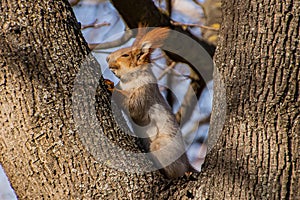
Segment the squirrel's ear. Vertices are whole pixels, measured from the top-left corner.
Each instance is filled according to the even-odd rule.
[[[150,46],[152,46],[152,44],[148,42],[144,42],[146,43],[143,43],[139,45],[141,47],[134,49],[134,53],[132,54],[136,55],[136,60],[139,65],[140,62],[140,64],[146,61],[144,60],[152,53],[154,49]]]
[[[142,42],[141,49],[143,53],[150,53],[152,46],[153,45],[149,42],[144,42],[143,44]]]

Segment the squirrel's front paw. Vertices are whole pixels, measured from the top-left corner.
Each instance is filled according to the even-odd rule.
[[[104,79],[104,82],[107,87],[108,91],[110,91],[112,94],[114,90],[114,82],[108,79]]]

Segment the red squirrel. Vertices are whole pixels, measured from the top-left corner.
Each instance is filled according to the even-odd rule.
[[[141,138],[144,147],[146,151],[150,152],[151,158],[158,169],[170,179],[179,177],[191,170],[191,166],[188,160],[179,124],[177,122],[174,114],[173,114],[169,105],[160,93],[156,78],[151,69],[152,64],[150,58],[151,53],[157,48],[161,47],[164,41],[168,36],[169,28],[156,28],[146,33],[140,27],[135,41],[131,47],[123,48],[111,53],[107,58],[108,65],[111,70],[120,80],[118,92],[122,94],[123,98],[122,106],[135,125],[133,127],[134,133]]]

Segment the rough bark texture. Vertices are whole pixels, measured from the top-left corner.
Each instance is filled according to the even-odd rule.
[[[89,51],[80,31],[78,24],[67,2],[57,1],[1,1],[0,34],[0,131],[0,162],[3,166],[19,199],[116,199],[124,197],[140,199],[144,196],[154,195],[152,186],[164,181],[159,173],[138,174],[121,172],[98,160],[99,153],[106,158],[116,159],[114,149],[108,149],[102,135],[94,129],[100,127],[102,133],[123,148],[138,151],[136,144],[117,127],[113,120],[109,105],[110,101],[101,79],[100,87],[96,87],[100,78],[100,68],[91,57],[87,57]],[[85,113],[92,113],[97,102],[97,115],[99,119],[97,125],[90,123],[90,118],[79,114],[75,124],[74,115],[76,108],[72,107],[72,97],[73,103],[80,99],[84,104],[79,105]],[[79,72],[79,68],[88,68],[83,76],[88,77],[76,83],[81,96],[73,96],[74,82]],[[85,97],[95,96],[97,90],[97,98],[92,101]],[[131,159],[124,157],[118,160],[125,160],[122,164],[126,166],[124,162]],[[86,85],[80,89],[81,83]],[[139,161],[147,163],[146,159]],[[96,134],[93,138],[91,132]]]
[[[97,65],[92,57],[85,57],[89,52],[71,10],[66,1],[1,1],[0,24],[0,160],[17,194],[20,199],[184,199],[192,198],[199,199],[299,199],[299,109],[299,6],[296,1],[273,1],[253,0],[243,1],[223,1],[224,18],[216,61],[218,68],[226,83],[227,105],[227,120],[222,134],[218,143],[209,155],[202,173],[198,176],[185,177],[169,182],[165,180],[157,173],[136,174],[119,171],[98,160],[93,148],[100,148],[107,157],[114,156],[113,148],[110,152],[102,137],[91,137],[90,141],[83,141],[81,133],[89,134],[89,130],[100,128],[103,134],[122,147],[136,151],[136,146],[130,137],[125,135],[115,124],[109,107],[110,101],[101,79]],[[90,123],[91,128],[85,131],[86,124],[76,124],[72,102],[92,95],[98,97],[88,105],[82,104],[87,113],[97,107],[98,125]],[[80,88],[81,81],[76,83],[83,96],[72,96],[73,88],[80,66],[87,68],[85,87]],[[98,82],[97,76],[100,80],[100,87],[95,87]],[[83,121],[89,119],[79,114]],[[129,164],[124,158],[123,165]],[[88,148],[83,143],[92,144]]]
[[[202,190],[206,197],[212,199],[300,199],[299,150],[300,115],[299,98],[299,67],[300,61],[299,52],[300,48],[299,41],[299,1],[278,1],[253,0],[249,1],[223,1],[223,12],[224,16],[219,45],[216,54],[216,65],[226,85],[227,118],[220,140],[206,162],[205,177],[201,177],[206,183]],[[213,117],[212,122],[219,120]],[[213,111],[218,112],[216,106]]]

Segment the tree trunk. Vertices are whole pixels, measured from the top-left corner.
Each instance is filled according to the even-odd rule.
[[[133,138],[125,134],[114,121],[111,111],[109,98],[101,77],[100,69],[93,58],[88,55],[89,51],[72,12],[66,1],[1,1],[0,34],[0,124],[0,160],[17,194],[20,199],[120,199],[185,199],[189,198],[202,199],[295,199],[299,198],[299,79],[299,41],[299,5],[290,1],[283,3],[254,0],[241,3],[230,1],[223,2],[224,18],[216,61],[217,67],[226,84],[227,107],[225,126],[217,144],[209,155],[202,173],[167,182],[158,172],[142,173],[147,167],[147,160],[142,158],[131,158],[130,153],[114,157],[117,150],[109,146],[113,144],[135,152],[139,151]],[[141,172],[132,173],[128,170],[119,170],[131,163],[126,160],[134,160],[137,165],[141,167]],[[218,107],[214,107],[212,130],[217,122]],[[116,161],[122,167],[115,169],[108,163]],[[98,118],[97,123],[88,115],[95,111]],[[215,97],[215,106],[220,105],[218,101]],[[220,93],[216,84],[216,96]],[[85,78],[79,80],[78,75]],[[106,136],[111,143],[107,143]]]
[[[226,121],[218,145],[214,148],[206,161],[204,175],[201,179],[205,183],[201,189],[208,199],[300,199],[299,148],[300,117],[299,96],[299,64],[300,59],[299,54],[300,47],[299,42],[299,2],[293,1],[280,1],[252,0],[250,1],[223,1],[223,22],[220,36],[220,40],[215,59],[218,70],[226,85],[226,98],[227,106]],[[212,127],[217,124],[218,118],[212,117]],[[215,97],[219,97],[220,89],[217,84]],[[215,115],[220,108],[214,106],[213,111]]]
[[[113,121],[108,93],[101,78],[100,68],[92,57],[88,56],[89,51],[80,31],[80,27],[75,18],[67,1],[1,1],[0,34],[0,64],[1,68],[0,75],[0,153],[1,151],[0,162],[5,170],[17,195],[21,199],[100,199],[113,199],[124,197],[141,198],[145,196],[153,195],[151,185],[157,185],[161,177],[159,173],[153,173],[148,176],[139,175],[135,173],[130,174],[113,168],[108,164],[103,162],[118,158],[125,167],[131,159],[126,157],[115,158],[117,148],[109,148],[110,143],[106,144],[105,135],[113,144],[120,144],[121,148],[137,151],[137,146],[131,138],[123,133]],[[88,115],[94,112],[100,118],[97,124]],[[139,160],[133,163],[147,163],[147,160]]]

